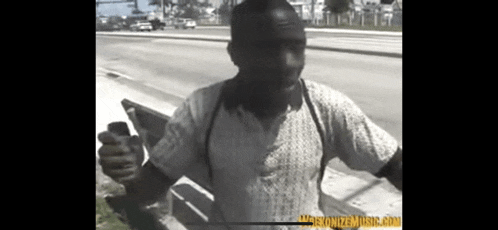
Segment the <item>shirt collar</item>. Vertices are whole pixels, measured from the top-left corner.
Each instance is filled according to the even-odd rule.
[[[244,108],[241,106],[248,98],[246,93],[242,93],[246,91],[245,87],[240,83],[240,78],[238,74],[237,76],[232,79],[228,80],[223,88],[221,93],[225,108],[228,111],[234,111],[238,108]],[[288,108],[285,113],[286,114],[291,111],[298,111],[301,107],[303,103],[303,88],[302,83],[303,82],[299,81],[298,86],[292,91],[291,96],[289,103]]]

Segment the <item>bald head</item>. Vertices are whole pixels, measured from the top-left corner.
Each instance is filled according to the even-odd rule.
[[[239,67],[239,79],[243,79],[246,84],[256,85],[257,91],[262,92],[269,92],[284,91],[292,88],[299,82],[300,74],[304,67],[306,38],[303,24],[292,6],[285,0],[247,0],[235,7],[232,13],[231,24],[231,31],[232,39],[229,43],[227,49],[234,64]]]
[[[238,87],[236,91],[238,96],[232,98],[245,98],[241,102],[247,110],[254,112],[259,117],[272,116],[287,109],[290,103],[301,100],[299,79],[305,63],[305,53],[306,39],[303,24],[292,6],[285,0],[247,0],[233,8],[231,22],[231,33],[232,39],[229,43],[227,49],[232,61],[239,69],[236,79]],[[237,104],[237,102],[224,104],[229,108]]]
[[[286,0],[245,0],[244,2],[238,5],[233,9],[231,21],[231,30],[232,42],[235,44],[241,44],[262,41],[266,41],[283,39],[288,40],[305,40],[304,26],[294,9]]]

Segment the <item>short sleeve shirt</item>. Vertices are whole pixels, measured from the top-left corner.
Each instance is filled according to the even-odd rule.
[[[202,165],[206,126],[211,115],[215,116],[209,142],[209,155],[213,177],[211,181],[217,209],[211,215],[210,220],[236,222],[255,222],[296,221],[299,215],[307,214],[315,216],[324,216],[318,204],[321,180],[319,182],[320,162],[324,153],[326,161],[339,156],[350,168],[376,173],[385,165],[396,151],[398,144],[394,138],[370,121],[360,109],[345,95],[328,87],[306,79],[312,105],[316,107],[320,125],[324,130],[325,136],[323,145],[309,107],[304,103],[298,108],[290,108],[275,118],[265,127],[251,112],[244,110],[242,106],[229,111],[222,106],[215,114],[213,110],[222,82],[196,91],[176,111],[166,127],[165,135],[155,147],[150,156],[149,161],[170,177],[178,178],[186,174],[196,165]],[[300,229],[292,226],[238,226],[233,229]]]

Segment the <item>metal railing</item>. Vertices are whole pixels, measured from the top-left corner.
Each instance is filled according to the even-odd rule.
[[[342,25],[349,25],[372,26],[402,26],[402,11],[382,12],[362,11],[364,12],[349,12],[338,14],[328,13],[324,13],[323,19],[315,23],[315,25],[337,26]]]
[[[348,12],[339,14],[329,13],[331,12],[323,13],[323,17],[318,17],[313,21],[306,22],[308,25],[327,26],[353,25],[366,26],[402,26],[402,11],[384,12],[371,12],[366,11],[362,12]],[[196,23],[203,25],[223,25],[221,18],[210,18],[198,19]]]

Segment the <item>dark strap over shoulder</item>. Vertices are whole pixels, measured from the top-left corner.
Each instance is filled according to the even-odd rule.
[[[307,105],[310,110],[312,117],[319,133],[321,139],[322,145],[322,155],[320,168],[319,183],[320,183],[324,173],[326,165],[325,158],[325,135],[324,130],[321,126],[314,106],[311,101],[309,94],[308,88],[306,86],[304,79],[301,78],[301,82],[303,87],[303,92],[305,100]]]
[[[212,169],[210,160],[209,155],[209,142],[214,122],[219,109],[223,102],[226,86],[232,82],[229,80],[222,85],[221,90],[220,95],[219,95],[212,114],[209,120],[209,124],[206,133],[204,155],[208,168],[209,178],[212,182]],[[325,135],[324,130],[321,126],[314,106],[311,101],[308,90],[305,83],[304,79],[301,79],[301,83],[304,97],[320,136],[322,144],[322,150],[326,149],[325,148]],[[325,169],[325,151],[323,151],[321,161],[320,173],[319,177],[318,186],[320,186],[323,176]],[[231,229],[226,225],[225,227],[228,229]],[[217,207],[214,208],[217,209]]]
[[[209,179],[211,182],[212,178],[212,170],[210,162],[209,153],[209,142],[214,122],[217,114],[220,107],[223,103],[226,92],[226,88],[228,84],[230,84],[232,80],[231,79],[224,82],[220,90],[220,93],[218,97],[212,114],[209,120],[209,124],[206,130],[206,135],[204,147],[205,147],[204,152],[205,161],[206,161],[208,168]]]
[[[227,80],[223,85],[220,90],[220,94],[219,95],[212,114],[210,118],[208,127],[206,131],[205,146],[204,152],[207,165],[209,169],[209,175],[210,181],[212,178],[212,173],[210,161],[209,156],[209,142],[213,125],[218,111],[222,104],[225,92],[226,86],[231,83],[231,80]],[[315,107],[312,103],[310,97],[308,89],[304,80],[301,77],[301,83],[305,100],[307,105],[310,110],[311,114],[320,136],[322,144],[322,150],[325,150],[325,136],[324,129],[321,127]],[[321,164],[320,181],[323,176],[325,168],[325,155],[323,152],[322,155]]]
[[[212,131],[213,125],[218,111],[224,100],[224,96],[226,92],[225,90],[227,86],[227,85],[231,83],[231,80],[226,80],[223,84],[220,90],[220,93],[218,97],[212,114],[209,120],[209,124],[206,131],[206,135],[204,147],[205,147],[204,152],[204,158],[208,168],[209,183],[210,182],[212,186],[212,179],[213,177],[211,164],[209,154],[209,142]],[[222,218],[223,222],[227,222],[221,210],[216,204],[214,201],[213,206],[213,210],[211,211],[219,212],[219,213]],[[224,224],[224,227],[229,230],[231,229],[228,224]]]
[[[212,178],[212,173],[210,161],[209,156],[209,142],[211,134],[212,129],[216,115],[223,101],[226,86],[232,81],[228,80],[222,86],[214,109],[211,115],[208,127],[206,131],[205,146],[204,152],[207,165],[209,169],[209,175],[210,181]],[[322,150],[326,149],[325,148],[325,136],[324,129],[321,127],[315,107],[312,103],[309,94],[308,89],[304,80],[305,79],[301,79],[301,83],[305,100],[307,105],[310,110],[311,114],[320,136],[322,144]],[[325,168],[325,155],[323,152],[322,155],[321,164],[320,181],[323,176]]]

